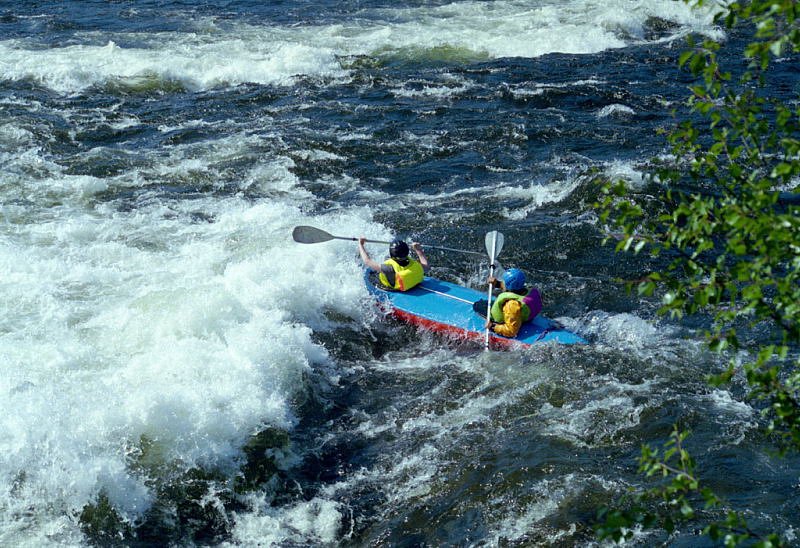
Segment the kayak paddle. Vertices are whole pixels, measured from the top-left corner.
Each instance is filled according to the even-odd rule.
[[[486,249],[490,259],[489,274],[490,278],[494,275],[496,266],[495,259],[502,249],[504,242],[504,238],[503,234],[497,231],[492,231],[486,234],[485,241]],[[492,290],[492,284],[490,283],[488,288],[487,309],[487,322],[491,320]],[[485,336],[484,346],[485,350],[489,350],[490,329],[487,325]]]
[[[310,244],[326,242],[335,239],[351,241],[358,241],[358,237],[347,237],[335,236],[323,230],[310,226],[297,226],[293,229],[292,236],[295,242],[306,244]],[[478,255],[483,255],[483,252],[478,252],[424,244],[420,244],[425,248],[429,248],[447,251]],[[365,242],[389,245],[391,242],[387,241],[373,240],[369,239]]]

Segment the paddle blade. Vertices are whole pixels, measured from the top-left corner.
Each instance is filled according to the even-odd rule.
[[[297,226],[293,229],[292,236],[295,242],[307,244],[320,243],[329,241],[335,238],[334,236],[320,229],[310,226]]]
[[[504,243],[504,235],[497,231],[491,231],[486,234],[485,241],[486,249],[491,261],[499,255]]]

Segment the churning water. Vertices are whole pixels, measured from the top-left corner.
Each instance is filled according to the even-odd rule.
[[[321,1],[94,2],[0,3],[0,545],[85,545],[94,543],[318,546],[591,544],[595,509],[639,482],[635,468],[640,444],[663,442],[675,421],[692,429],[691,447],[714,488],[758,523],[790,531],[797,523],[797,479],[793,461],[773,461],[757,432],[758,415],[736,390],[711,390],[703,380],[722,360],[704,351],[700,326],[674,325],[654,318],[655,303],[626,295],[615,278],[639,276],[647,267],[599,245],[604,235],[590,204],[598,197],[594,173],[623,178],[641,187],[648,159],[666,151],[658,129],[668,126],[689,82],[674,66],[688,33],[722,37],[710,14],[671,0]],[[291,242],[291,228],[303,223],[338,234],[386,239],[395,234],[422,242],[480,251],[487,230],[504,231],[503,264],[523,267],[542,289],[546,313],[593,341],[587,348],[544,347],[515,353],[486,353],[396,324],[374,308],[362,286],[361,267],[352,241],[303,246]],[[487,266],[470,256],[429,252],[435,276],[479,287]],[[785,64],[789,92],[796,91],[796,71]],[[687,543],[697,538],[687,529],[672,540]]]

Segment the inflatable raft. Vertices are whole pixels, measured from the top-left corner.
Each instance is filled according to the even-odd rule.
[[[485,319],[473,310],[473,303],[481,299],[485,302],[486,294],[469,288],[432,278],[426,277],[422,283],[408,291],[402,292],[387,289],[380,286],[374,276],[368,269],[364,277],[367,288],[380,302],[383,307],[401,321],[432,331],[463,340],[473,340],[483,343],[485,335]],[[555,322],[540,315],[523,325],[517,337],[512,339],[492,333],[489,340],[492,347],[505,349],[530,346],[550,342],[568,345],[577,344],[587,344],[586,340]]]

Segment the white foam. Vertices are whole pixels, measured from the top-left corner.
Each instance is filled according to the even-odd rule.
[[[78,45],[46,50],[27,49],[24,42],[17,40],[0,42],[0,77],[11,80],[29,79],[62,93],[80,92],[92,86],[118,82],[133,86],[147,84],[148,80],[166,82],[176,82],[190,89],[204,89],[247,82],[280,85],[292,85],[297,74],[323,78],[344,76],[346,72],[340,67],[331,50],[306,46],[301,43],[273,43],[266,46],[255,42],[245,43],[232,37],[212,41],[184,36],[176,37],[164,36],[161,42],[151,48],[120,47],[111,42],[106,46]]]
[[[776,185],[775,189],[779,191],[786,192],[797,192],[798,188],[800,188],[800,176],[791,177],[786,184]]]
[[[5,147],[10,146],[15,146],[17,147],[31,143],[35,140],[33,134],[28,130],[10,123],[0,125],[0,141]]]
[[[134,209],[118,208],[117,202],[94,202],[96,192],[137,188],[153,180],[202,172],[214,176],[214,164],[264,146],[261,141],[235,135],[214,143],[170,148],[170,156],[153,155],[151,167],[108,178],[69,175],[29,143],[24,132],[10,132],[24,153],[9,155],[0,178],[0,198],[4,220],[0,225],[0,376],[0,504],[4,509],[0,537],[9,542],[81,544],[80,528],[75,516],[102,491],[125,519],[136,520],[153,500],[152,483],[129,467],[142,438],[152,441],[159,459],[180,469],[202,466],[232,474],[242,461],[241,448],[249,436],[266,425],[292,429],[295,403],[305,397],[306,373],[313,364],[327,364],[327,351],[312,340],[312,328],[331,324],[322,311],[333,310],[355,319],[361,318],[362,276],[352,243],[336,242],[302,247],[290,240],[292,226],[312,223],[302,212],[311,196],[297,188],[289,158],[266,157],[243,177],[242,184],[275,194],[271,199],[255,202],[236,195],[177,200],[144,193]],[[319,508],[299,508],[283,517],[291,528],[307,528],[311,537],[327,541],[334,533],[334,506],[323,502]],[[312,224],[339,233],[386,232],[371,220],[371,211],[358,208],[315,218]],[[297,287],[315,287],[314,299],[298,298]],[[326,270],[321,284],[319,264],[336,264],[338,268]],[[214,222],[192,222],[198,212]],[[20,196],[27,200],[24,205],[13,205]]]
[[[233,24],[226,28],[220,25],[192,34],[108,34],[106,45],[97,45],[99,37],[96,33],[87,35],[83,44],[43,49],[19,38],[0,42],[0,78],[11,80],[29,79],[61,93],[76,93],[96,85],[118,83],[131,86],[178,83],[188,89],[205,89],[248,82],[273,85],[293,85],[299,77],[341,80],[351,74],[338,59],[358,56],[409,55],[441,48],[492,58],[509,57],[537,57],[551,52],[590,54],[642,41],[644,24],[651,17],[660,17],[677,23],[676,37],[694,31],[720,37],[720,32],[712,26],[711,9],[692,10],[683,3],[664,0],[639,1],[629,0],[572,0],[565,2],[530,0],[510,0],[494,2],[462,2],[440,6],[366,11],[359,19],[330,25],[277,27]],[[453,93],[443,89],[430,89],[429,94]]]
[[[707,396],[717,410],[727,415],[733,415],[741,421],[746,421],[754,417],[756,413],[752,407],[746,403],[741,401],[735,400],[729,391],[725,390],[715,389]]]
[[[539,414],[544,433],[568,440],[581,447],[590,447],[611,443],[620,432],[638,425],[643,406],[635,405],[629,393],[646,392],[650,388],[646,383],[639,387],[612,382],[594,390],[587,401],[571,402],[557,408],[548,403],[544,404]]]
[[[615,347],[638,351],[651,346],[660,339],[661,334],[654,324],[634,315],[625,313],[617,314],[610,314],[599,311],[592,314],[585,323],[583,331],[589,335],[595,335],[603,342]]]
[[[395,88],[390,91],[397,97],[411,98],[432,97],[440,99],[447,99],[462,94],[473,86],[463,79],[455,79],[452,76],[448,79],[452,81],[441,85],[431,85],[426,82],[415,82],[411,81],[404,83],[403,87]],[[416,83],[417,87],[412,87]]]
[[[428,210],[427,205],[431,203],[446,204],[453,203],[457,204],[459,200],[485,195],[488,191],[495,200],[520,200],[526,202],[512,208],[504,207],[499,210],[509,219],[522,219],[545,204],[559,202],[567,198],[581,183],[581,179],[575,177],[564,181],[557,178],[545,184],[524,180],[517,184],[500,183],[494,188],[488,188],[484,186],[460,187],[440,191],[434,194],[419,192],[407,192],[400,196],[394,196],[378,191],[359,191],[359,195],[373,205],[390,200],[395,208],[397,199],[406,207],[421,209],[428,216],[433,217],[434,213]],[[450,211],[442,207],[434,214],[437,219],[453,218],[458,219],[463,218],[463,212],[460,207]],[[425,139],[418,139],[415,145],[436,148],[436,136]],[[407,136],[412,141],[415,136]]]
[[[604,174],[613,181],[618,180],[624,180],[631,188],[635,190],[643,188],[645,184],[645,178],[643,170],[633,163],[628,161],[616,160],[607,164],[604,168]]]
[[[591,78],[587,79],[583,79],[572,82],[556,83],[549,83],[527,82],[511,86],[510,90],[512,95],[517,98],[535,97],[544,94],[547,90],[554,89],[566,89],[574,87],[588,86],[590,85],[599,86],[606,83],[604,80],[596,78]]]
[[[306,150],[295,152],[294,155],[301,159],[314,162],[337,161],[343,161],[347,159],[340,155],[322,150],[314,149],[312,150]]]
[[[568,181],[556,179],[544,184],[533,183],[527,186],[510,186],[502,188],[497,192],[497,196],[512,199],[523,199],[527,201],[527,205],[510,208],[503,208],[502,211],[507,218],[517,220],[526,218],[531,212],[537,210],[543,205],[549,203],[557,203],[565,199],[579,186],[582,179],[575,177]]]
[[[299,503],[291,507],[273,508],[268,503],[260,502],[248,512],[234,515],[235,524],[232,532],[234,542],[221,544],[225,547],[243,546],[284,546],[294,544],[322,544],[329,545],[335,542],[341,526],[342,513],[339,503],[324,499],[316,498],[310,501]]]
[[[597,112],[596,116],[599,118],[615,117],[616,118],[628,118],[634,115],[635,113],[634,109],[626,105],[620,104],[612,104],[604,107]]]
[[[91,195],[106,191],[109,187],[107,181],[96,177],[82,175],[74,176],[63,175],[55,179],[45,180],[39,183],[47,187],[49,193],[69,199],[72,198],[84,199]]]
[[[213,124],[204,120],[191,120],[182,124],[178,126],[170,126],[163,124],[157,127],[158,131],[162,133],[169,133],[178,130],[183,129],[203,127],[211,127]]]
[[[536,524],[556,512],[566,499],[577,497],[591,478],[581,477],[575,474],[568,474],[562,477],[542,480],[532,487],[534,500],[524,506],[521,512],[516,510],[517,504],[512,505],[504,518],[499,524],[497,533],[495,533],[494,544],[499,544],[524,540],[535,528]],[[574,533],[577,527],[573,523],[567,531],[560,531],[552,535],[549,540],[554,541],[564,535]],[[496,504],[505,506],[506,501],[492,501]]]

